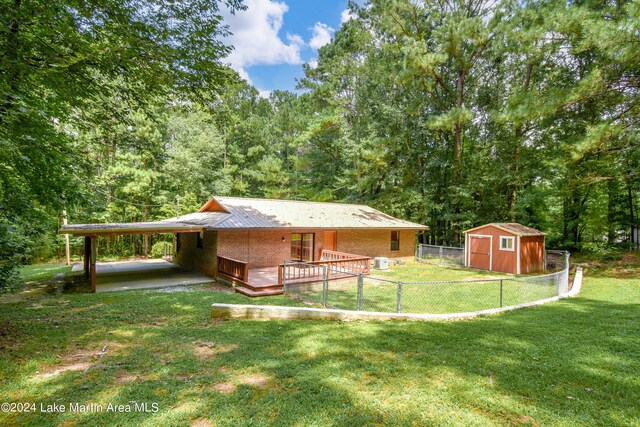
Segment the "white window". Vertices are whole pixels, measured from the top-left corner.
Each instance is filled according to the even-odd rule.
[[[514,237],[501,236],[500,239],[500,250],[509,251],[514,251]]]

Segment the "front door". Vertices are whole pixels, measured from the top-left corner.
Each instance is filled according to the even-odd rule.
[[[314,243],[314,233],[292,233],[291,238],[291,260],[308,261],[313,261]]]
[[[324,249],[328,250],[335,251],[337,250],[337,246],[336,231],[325,231],[324,234]]]

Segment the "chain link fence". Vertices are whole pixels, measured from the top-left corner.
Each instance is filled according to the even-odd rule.
[[[419,244],[416,249],[416,253],[415,257],[417,261],[436,263],[440,265],[464,265],[464,248],[451,247],[430,245],[426,244]]]
[[[299,282],[285,278],[284,289],[285,293],[302,301],[331,308],[362,311],[408,313],[430,313],[434,314],[468,312],[521,304],[548,298],[566,293],[568,289],[569,277],[569,253],[560,252],[564,266],[562,270],[550,274],[497,279],[401,282],[359,274],[350,274],[325,268],[323,278],[314,282]],[[305,268],[302,264],[297,268]]]

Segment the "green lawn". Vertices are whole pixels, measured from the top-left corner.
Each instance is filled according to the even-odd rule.
[[[390,270],[371,270],[371,276],[397,281],[407,282],[428,281],[465,280],[476,280],[514,277],[498,272],[492,272],[461,267],[448,267],[440,266],[435,264],[410,261],[402,265],[391,265]]]
[[[0,413],[0,425],[190,425],[197,421],[204,425],[560,425],[640,425],[640,279],[590,278],[588,274],[580,298],[469,321],[425,323],[413,322],[231,321],[211,322],[210,305],[215,302],[294,304],[284,297],[250,300],[240,295],[200,288],[193,292],[167,293],[134,291],[102,294],[56,294],[39,296],[17,303],[0,303],[0,400],[9,402],[126,404],[131,401],[158,403],[158,413],[42,414]]]
[[[41,264],[25,265],[20,268],[20,279],[22,282],[41,281],[53,278],[56,274],[63,273],[67,273],[71,272],[71,266],[68,266],[64,263],[53,263],[51,264]]]
[[[523,277],[516,281],[513,276],[492,272],[419,263],[408,263],[404,265],[396,265],[389,271],[372,270],[370,277],[365,277],[363,283],[363,311],[396,312],[398,300],[398,286],[395,281],[405,282],[402,287],[401,311],[405,313],[452,313],[474,311],[524,303],[555,296],[558,292],[555,283],[541,281],[528,277]],[[337,281],[330,281],[327,305],[331,307],[350,310],[357,310],[357,279],[353,277]],[[316,303],[322,303],[322,284],[289,285],[287,290],[305,300]],[[453,281],[449,283],[433,283],[429,284],[413,283],[427,281]],[[454,282],[464,280],[468,282]]]

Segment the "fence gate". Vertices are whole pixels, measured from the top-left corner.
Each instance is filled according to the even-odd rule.
[[[490,270],[492,269],[492,236],[480,235],[469,235],[469,266],[475,268]]]

